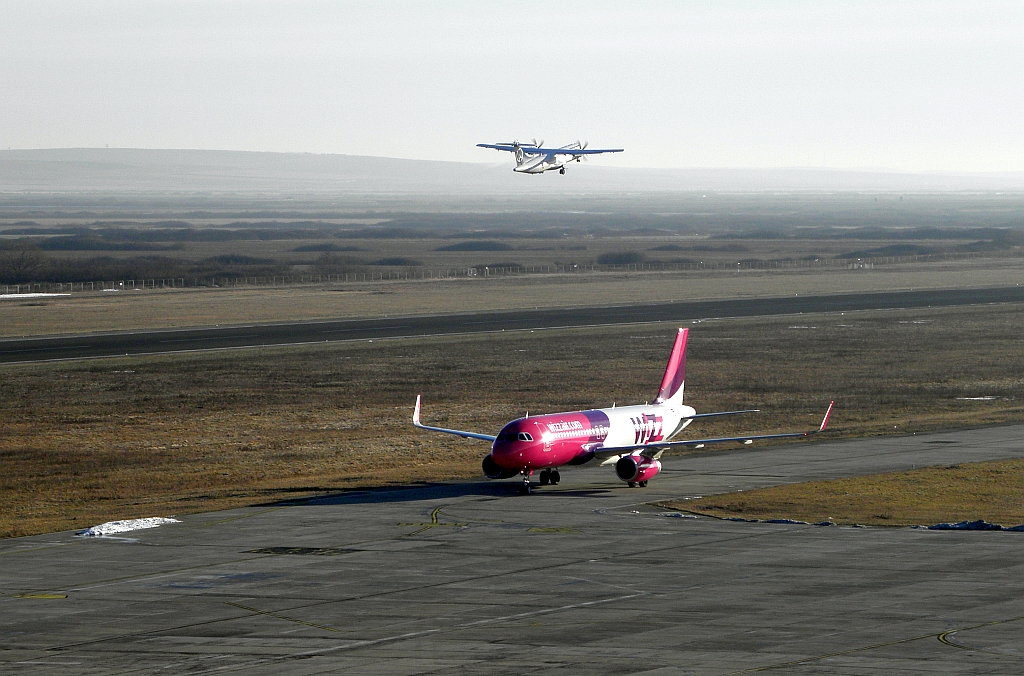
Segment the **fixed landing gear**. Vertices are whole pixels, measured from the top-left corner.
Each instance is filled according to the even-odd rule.
[[[560,480],[560,475],[558,471],[545,469],[540,472],[539,479],[540,485],[557,485]]]

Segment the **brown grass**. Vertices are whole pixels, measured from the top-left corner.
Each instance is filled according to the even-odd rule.
[[[783,518],[814,522],[831,521],[838,524],[888,525],[897,526],[979,520],[1010,526],[1024,523],[1024,503],[1020,500],[1024,490],[1024,459],[1008,460],[937,467],[862,477],[779,486],[736,494],[721,495],[670,504],[675,508],[718,517],[740,517],[750,519],[768,519]]]
[[[177,514],[270,501],[281,497],[365,486],[477,476],[487,445],[415,430],[408,422],[415,393],[425,395],[424,419],[443,426],[494,432],[503,422],[523,414],[645,401],[655,393],[675,327],[663,324],[559,331],[516,332],[476,336],[381,341],[0,367],[0,535],[11,536],[85,526],[114,518]],[[693,432],[711,435],[813,427],[830,398],[837,398],[833,434],[851,436],[930,430],[1024,419],[1024,314],[1019,306],[990,306],[955,310],[872,312],[709,322],[693,325],[688,357],[688,401],[701,410],[760,407],[773,416],[699,422]],[[996,395],[994,402],[959,401],[956,397]]]

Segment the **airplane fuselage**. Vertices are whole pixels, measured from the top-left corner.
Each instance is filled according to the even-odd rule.
[[[533,156],[527,155],[524,159],[522,164],[518,164],[513,169],[514,172],[523,173],[538,174],[554,170],[560,170],[565,166],[565,161],[558,160],[556,156],[539,155]]]
[[[582,464],[593,458],[596,451],[606,446],[613,447],[637,445],[667,440],[691,423],[695,410],[687,405],[674,408],[661,404],[653,404],[551,414],[517,419],[506,424],[493,442],[491,456],[497,465],[507,470],[520,472]]]

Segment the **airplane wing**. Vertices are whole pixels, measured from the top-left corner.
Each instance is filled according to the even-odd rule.
[[[522,150],[524,154],[531,155],[591,155],[595,154],[624,152],[624,149],[597,149],[565,147],[561,148],[546,148],[525,144],[519,144],[518,148]],[[517,145],[504,143],[494,144],[486,144],[480,143],[477,147],[487,148],[501,151],[516,152]]]
[[[676,447],[694,447],[712,444],[730,442],[740,442],[748,444],[756,440],[801,437],[806,437],[825,430],[831,415],[834,405],[832,400],[818,429],[802,432],[761,435],[747,435],[731,437],[700,439],[693,439],[681,441],[658,442],[628,446],[610,447],[602,447],[594,451],[596,457],[610,458],[639,451],[643,455],[649,455],[657,459],[666,450]],[[719,415],[728,414],[734,412],[727,412],[720,414],[703,414],[706,415]]]
[[[607,149],[571,148],[560,148],[554,149],[536,148],[533,152],[557,155],[586,155],[608,153],[614,153],[623,152],[625,149]]]
[[[516,147],[511,144],[485,144],[481,143],[476,146],[486,148],[502,151],[514,152]],[[524,152],[527,152],[527,148],[523,148]]]
[[[427,426],[420,423],[420,410],[421,396],[417,395],[413,418],[413,425],[418,428],[426,430],[456,435],[466,438],[483,440],[493,442],[496,438],[495,436],[444,428]]]
[[[760,409],[749,409],[747,410],[726,411],[697,414],[683,418],[685,420],[700,418],[742,414],[760,412]]]

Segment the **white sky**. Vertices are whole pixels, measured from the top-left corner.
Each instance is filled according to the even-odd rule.
[[[201,1],[57,2],[0,0],[0,148],[91,147],[187,148],[316,152],[484,162],[500,161],[494,152],[473,147],[475,143],[535,138],[559,145],[580,138],[595,147],[625,147],[626,153],[594,159],[603,165],[658,167],[815,167],[974,171],[1024,171],[1024,2],[975,0],[692,2],[422,2],[231,2]]]

